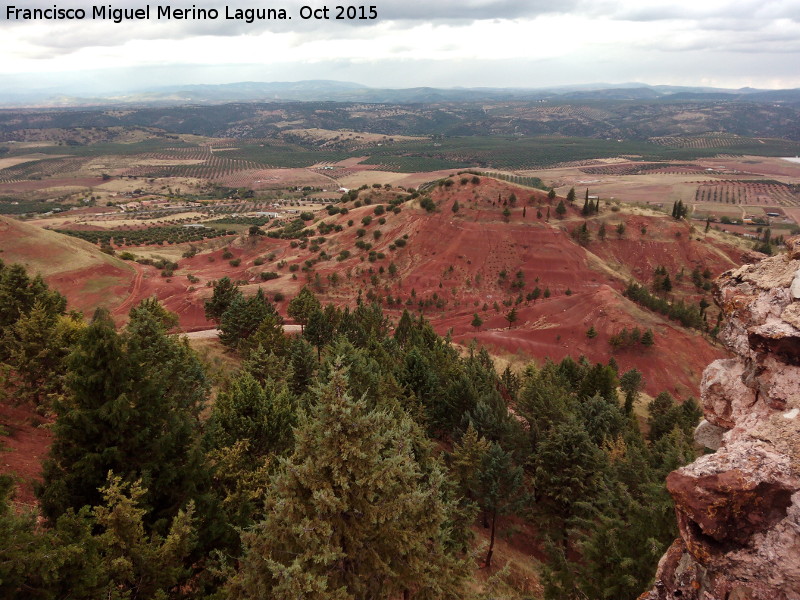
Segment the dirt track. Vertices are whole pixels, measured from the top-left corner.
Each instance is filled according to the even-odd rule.
[[[215,329],[210,329],[191,332],[183,334],[181,334],[190,339],[212,339],[218,337],[220,333],[219,329],[213,328]],[[289,324],[284,326],[284,331],[287,333],[299,333],[301,329],[300,325]]]

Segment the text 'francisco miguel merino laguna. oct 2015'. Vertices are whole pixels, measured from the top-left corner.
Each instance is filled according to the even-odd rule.
[[[183,20],[237,20],[249,23],[268,20],[291,20],[293,16],[291,9],[281,8],[240,8],[233,6],[227,6],[220,8],[205,8],[194,5],[190,8],[179,8],[168,5],[147,5],[136,8],[116,8],[111,5],[96,5],[85,8],[67,8],[56,5],[46,8],[28,8],[6,5],[6,19],[10,21],[56,21],[89,20],[109,21],[118,24],[125,21],[166,20],[174,21]],[[304,20],[349,20],[370,21],[378,18],[377,6],[354,5],[316,6],[309,5],[298,8],[294,16]]]

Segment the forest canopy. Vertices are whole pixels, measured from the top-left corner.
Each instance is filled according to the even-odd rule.
[[[543,560],[540,591],[547,598],[635,599],[651,582],[658,559],[676,536],[671,500],[663,484],[667,473],[695,457],[690,435],[701,413],[693,399],[679,405],[665,392],[652,401],[645,419],[632,410],[644,383],[638,370],[619,374],[616,364],[592,364],[582,357],[499,372],[486,348],[457,348],[422,317],[406,312],[393,324],[378,305],[324,306],[305,288],[288,306],[303,328],[301,335],[285,335],[277,309],[262,292],[246,299],[231,281],[219,280],[205,309],[221,328],[220,342],[239,367],[235,371],[212,375],[185,338],[169,333],[176,320],[153,298],[134,307],[121,330],[103,310],[88,320],[67,310],[65,299],[19,266],[0,263],[0,391],[4,402],[24,403],[52,417],[53,440],[37,492],[38,510],[21,512],[13,503],[14,480],[0,475],[0,595],[5,598],[431,598],[484,598],[504,573],[496,553],[499,536],[521,526],[533,532]],[[509,585],[496,595],[521,598],[533,595]]]

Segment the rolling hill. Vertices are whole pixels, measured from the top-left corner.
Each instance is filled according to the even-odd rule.
[[[83,311],[88,314],[98,307],[114,308],[124,300],[134,279],[135,270],[127,263],[100,251],[98,247],[86,242],[0,215],[0,259],[7,263],[21,263],[32,273],[40,273],[48,284],[66,296],[69,301],[69,308]]]

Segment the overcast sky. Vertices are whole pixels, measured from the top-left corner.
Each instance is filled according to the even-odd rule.
[[[7,90],[23,90],[34,85],[43,88],[94,91],[110,91],[189,83],[223,83],[241,81],[292,81],[306,79],[335,79],[380,87],[453,86],[533,87],[600,82],[775,88],[800,88],[800,0],[656,0],[374,0],[379,18],[363,22],[301,20],[300,6],[322,7],[324,2],[229,0],[228,7],[285,8],[292,20],[251,23],[225,19],[225,1],[195,0],[195,7],[220,10],[218,20],[144,21],[132,22],[90,21],[92,1],[16,0],[17,7],[83,8],[88,13],[86,21],[34,21],[7,20],[7,0],[0,16],[0,68]],[[111,1],[112,8],[145,7],[147,1]],[[170,6],[190,9],[192,3],[181,2]]]

